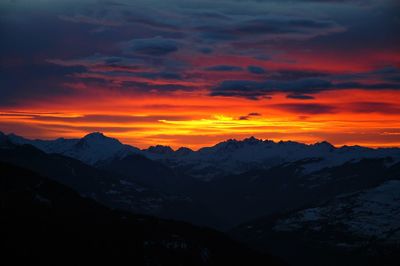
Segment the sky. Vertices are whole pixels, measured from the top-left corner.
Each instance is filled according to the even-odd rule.
[[[47,139],[81,137],[89,132],[99,131],[132,145],[142,148],[157,144],[197,149],[231,138],[241,139],[252,136],[278,141],[287,140],[312,143],[326,140],[337,146],[348,145],[361,145],[373,147],[389,147],[400,146],[400,2],[393,0],[193,0],[4,0],[0,2],[0,131],[22,135],[26,137]]]

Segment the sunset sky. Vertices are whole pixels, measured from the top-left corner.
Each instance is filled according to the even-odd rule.
[[[0,4],[0,131],[22,135],[31,138],[81,137],[89,132],[100,131],[121,141],[142,148],[156,144],[170,145],[174,148],[185,146],[196,149],[230,138],[242,139],[250,136],[275,140],[291,140],[311,143],[326,140],[335,145],[400,146],[400,2],[395,0],[212,0],[79,0],[2,0]]]

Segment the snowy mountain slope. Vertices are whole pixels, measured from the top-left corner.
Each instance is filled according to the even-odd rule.
[[[374,239],[392,243],[400,243],[400,180],[390,180],[377,187],[367,190],[347,195],[338,196],[331,202],[324,206],[320,207],[306,209],[295,213],[284,219],[279,220],[272,230],[279,231],[285,231],[308,230],[316,232],[324,231],[330,226],[334,225],[338,231],[359,237],[362,239]],[[350,243],[340,243],[349,247],[361,244],[353,241]]]
[[[164,197],[155,191],[153,191],[132,180],[127,179],[117,175],[101,171],[78,160],[60,155],[56,154],[48,154],[34,147],[9,144],[5,149],[3,145],[0,145],[0,161],[14,164],[34,171],[72,188],[79,192],[83,196],[95,199],[102,203],[115,208],[130,210],[143,213],[154,211],[156,205],[158,209],[164,202]]]
[[[98,132],[94,132],[87,135],[80,139],[67,139],[61,138],[54,140],[29,140],[12,134],[8,135],[9,139],[16,144],[30,144],[47,153],[56,153],[71,157],[92,165],[100,161],[103,161],[114,158],[121,158],[133,153],[140,153],[140,150],[131,146],[122,144],[119,140],[107,137]]]
[[[400,161],[400,148],[387,148],[375,149],[357,146],[345,146],[337,148],[326,142],[322,142],[310,145],[289,141],[276,142],[269,140],[262,140],[251,137],[240,141],[232,139],[219,143],[211,147],[205,147],[196,151],[183,147],[175,151],[168,146],[156,145],[143,150],[123,144],[116,139],[107,137],[100,133],[96,132],[87,135],[80,139],[67,139],[61,138],[54,140],[30,140],[11,134],[6,136],[15,144],[30,144],[48,153],[56,153],[75,158],[89,164],[93,165],[99,162],[115,159],[121,159],[132,154],[140,154],[150,159],[159,161],[183,174],[205,180],[211,180],[216,177],[242,173],[254,169],[266,169],[286,163],[308,160],[302,170],[305,174],[315,172],[324,168],[341,165],[347,162],[352,162],[367,158],[382,158],[391,157],[394,163]]]
[[[256,169],[236,175],[231,175],[214,179],[194,187],[188,192],[193,199],[201,202],[223,218],[227,227],[232,227],[258,218],[301,208],[305,206],[314,206],[322,204],[338,195],[352,193],[377,186],[383,182],[400,176],[400,163],[390,166],[386,166],[391,163],[391,159],[361,159],[363,160],[348,163],[330,168],[325,168],[310,174],[300,172],[305,162],[301,161],[272,167],[268,169]]]
[[[387,180],[374,187],[351,193],[339,195],[323,204],[303,208],[293,211],[289,211],[284,214],[277,214],[251,221],[235,228],[231,232],[232,236],[248,244],[261,250],[269,250],[275,255],[280,256],[293,265],[310,265],[314,266],[325,265],[377,265],[397,266],[400,259],[400,179],[395,180]]]
[[[261,168],[265,169],[285,163],[294,162],[307,159],[319,159],[310,161],[303,169],[304,173],[311,173],[327,167],[337,166],[350,161],[359,160],[365,158],[380,158],[391,157],[396,161],[400,161],[400,149],[396,148],[378,149],[374,149],[357,146],[344,146],[340,148],[336,148],[327,142],[323,142],[309,145],[290,141],[284,142],[275,142],[268,140],[260,140],[253,137],[240,141],[232,139],[216,144],[215,146],[203,148],[197,151],[190,151],[182,152],[183,148],[173,152],[167,148],[163,147],[163,152],[157,152],[149,149],[144,151],[147,157],[165,162],[169,165],[193,176],[206,180],[210,180],[217,176],[221,176],[231,174],[238,174],[254,168]]]
[[[91,198],[111,208],[120,209],[137,213],[149,214],[161,217],[186,221],[190,221],[194,223],[205,224],[205,221],[209,221],[210,214],[187,197],[158,190],[144,184],[136,176],[134,167],[129,176],[122,175],[117,172],[104,170],[91,166],[73,158],[57,154],[48,154],[30,145],[18,145],[10,143],[6,138],[3,139],[0,133],[0,162],[5,162],[31,170],[69,187],[80,193],[81,196]]]

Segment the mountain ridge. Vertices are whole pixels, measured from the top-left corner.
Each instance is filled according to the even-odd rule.
[[[285,163],[290,163],[307,159],[313,161],[306,166],[303,171],[308,172],[314,172],[324,168],[339,165],[348,162],[365,158],[380,158],[391,157],[396,161],[400,160],[400,148],[373,148],[358,146],[348,146],[336,147],[326,141],[309,144],[291,141],[283,141],[275,142],[271,140],[264,140],[251,137],[241,140],[229,139],[209,147],[204,147],[195,151],[184,147],[174,150],[170,146],[156,145],[145,149],[141,149],[122,143],[117,139],[108,137],[99,132],[93,132],[79,139],[70,139],[60,138],[53,140],[30,140],[13,134],[3,135],[11,142],[15,144],[30,144],[47,153],[57,153],[77,159],[91,165],[96,165],[96,163],[120,159],[133,154],[142,155],[152,160],[159,161],[186,175],[205,180],[210,180],[220,176],[243,173],[251,168],[268,168]]]
[[[101,262],[110,259],[114,265],[123,265],[129,262],[135,265],[231,265],[285,265],[275,258],[271,256],[257,252],[233,240],[224,234],[208,228],[194,226],[183,222],[161,219],[145,215],[141,215],[110,209],[90,199],[82,197],[76,192],[65,186],[29,170],[10,164],[0,162],[1,181],[2,223],[0,230],[2,234],[1,242],[3,247],[4,257],[12,259],[28,258],[39,258],[43,261],[55,263],[61,260],[74,262],[79,261]]]
[[[276,141],[269,139],[263,139],[252,136],[241,139],[230,138],[216,143],[210,146],[204,146],[197,149],[193,149],[186,146],[181,146],[175,149],[168,145],[155,144],[151,145],[146,148],[139,148],[135,146],[130,144],[126,144],[122,143],[119,139],[105,135],[104,133],[99,131],[95,131],[88,133],[84,135],[80,138],[67,138],[63,137],[46,139],[33,138],[27,138],[17,134],[13,133],[5,133],[0,130],[0,135],[2,135],[10,137],[14,140],[21,139],[21,141],[32,141],[30,142],[38,141],[53,142],[59,140],[78,140],[92,138],[97,138],[110,139],[115,140],[121,144],[135,148],[142,151],[151,150],[162,148],[166,150],[170,150],[176,152],[182,149],[189,150],[197,152],[203,149],[212,148],[225,143],[245,143],[252,144],[256,143],[289,144],[299,144],[307,146],[328,146],[336,149],[347,148],[361,148],[377,150],[378,149],[400,149],[400,147],[396,146],[386,147],[370,147],[356,144],[352,145],[335,145],[326,140],[319,141],[312,143],[306,143],[297,141],[287,140],[282,140]]]
[[[337,257],[344,260],[347,253],[326,244],[332,235],[343,236],[332,244],[346,243],[346,239],[353,241],[377,237],[373,234],[355,238],[352,230],[341,231],[340,227],[330,226],[338,222],[345,226],[356,222],[366,228],[376,228],[376,224],[381,224],[392,230],[398,228],[398,214],[391,212],[399,210],[397,195],[400,183],[392,183],[392,179],[400,179],[400,149],[373,149],[357,146],[336,148],[326,141],[310,145],[293,142],[278,142],[259,140],[253,137],[240,141],[231,139],[196,151],[182,148],[176,151],[162,145],[156,146],[149,150],[128,149],[118,140],[107,137],[101,133],[96,132],[79,139],[58,139],[54,141],[32,141],[13,135],[0,134],[0,161],[11,163],[29,169],[72,188],[85,197],[91,198],[112,208],[153,215],[158,217],[180,220],[208,226],[224,231],[235,228],[233,236],[258,248],[272,244],[268,249],[275,255],[285,258],[299,250],[298,245],[306,244],[303,265],[310,265],[322,245],[309,246],[317,237],[324,246],[322,252],[340,252]],[[268,219],[265,224],[262,217],[274,217],[283,213],[291,216],[290,228],[301,228],[309,226],[308,218],[315,213],[316,207],[320,212],[317,226],[323,226],[327,230],[307,230],[311,240],[300,238],[305,230],[273,230]],[[384,217],[379,216],[381,208],[375,208],[371,213],[368,208],[357,209],[357,205],[373,203],[375,195],[379,195],[388,190],[391,196],[381,206],[387,206]],[[372,241],[371,252],[381,252],[388,245]],[[338,215],[331,218],[327,216],[332,208]],[[98,160],[85,161],[87,153]],[[360,213],[360,220],[353,219],[352,213]],[[368,254],[361,253],[359,258],[368,259]],[[349,252],[357,258],[358,249]],[[394,249],[400,240],[396,235]],[[263,234],[258,231],[269,232],[265,239]],[[96,157],[98,150],[105,156]],[[343,200],[343,196],[350,197],[351,201]],[[268,235],[275,237],[268,243]],[[257,230],[249,230],[247,226],[252,226]],[[47,198],[38,198],[45,203]],[[280,245],[279,251],[272,248]],[[128,152],[121,155],[120,150]],[[307,217],[302,220],[295,217]],[[373,191],[366,194],[362,191]]]

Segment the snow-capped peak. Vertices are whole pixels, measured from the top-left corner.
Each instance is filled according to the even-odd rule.
[[[256,137],[252,136],[250,137],[245,139],[241,142],[248,144],[255,144],[253,145],[263,143],[263,140],[255,138]]]
[[[151,153],[162,154],[170,154],[174,152],[174,150],[169,146],[159,145],[155,145],[157,146],[150,146],[148,149],[144,150]]]
[[[315,149],[317,149],[321,151],[330,152],[336,149],[332,144],[326,141],[321,141],[323,142],[318,142],[314,144],[312,144],[312,147]]]
[[[175,153],[178,155],[181,155],[182,156],[190,154],[194,152],[192,149],[185,147],[181,147],[177,149]]]
[[[30,140],[14,135],[9,135],[9,139],[16,144],[30,144],[48,153],[55,153],[65,155],[82,161],[89,164],[94,164],[100,161],[111,159],[115,157],[122,157],[132,153],[140,153],[140,150],[131,146],[122,144],[119,140],[105,136],[103,133],[98,132],[94,132],[84,136],[82,139],[69,139],[59,138],[55,140]]]
[[[87,146],[102,146],[104,150],[109,150],[109,149],[113,150],[118,149],[123,145],[120,141],[114,138],[107,137],[102,133],[98,132],[94,132],[86,135],[77,142],[76,146],[81,148]]]
[[[242,140],[230,139],[219,143],[213,146],[201,148],[197,151],[187,152],[178,152],[178,151],[154,155],[145,151],[147,156],[152,159],[163,160],[188,171],[190,175],[202,177],[209,172],[208,179],[213,173],[224,174],[240,173],[251,168],[267,168],[279,165],[285,163],[293,163],[303,161],[308,163],[301,164],[303,173],[310,173],[324,168],[340,165],[353,160],[359,160],[365,158],[382,158],[391,157],[396,161],[400,161],[400,149],[374,149],[363,147],[347,147],[337,148],[328,142],[324,141],[313,144],[307,144],[291,141],[283,141],[275,142],[271,140],[264,140],[250,137]]]
[[[123,144],[117,139],[108,137],[99,132],[93,132],[80,139],[67,139],[61,138],[54,140],[30,140],[14,135],[7,135],[10,142],[17,144],[30,144],[48,153],[57,153],[78,159],[89,164],[95,164],[99,162],[116,158],[121,158],[132,153],[141,154],[151,159],[165,161],[183,169],[189,169],[191,175],[203,175],[207,172],[228,174],[235,173],[240,173],[251,168],[266,168],[285,163],[292,163],[309,159],[317,159],[302,166],[302,171],[310,173],[325,168],[364,158],[381,158],[392,157],[394,162],[400,161],[400,149],[373,149],[364,147],[348,146],[337,148],[325,141],[313,144],[306,144],[290,141],[275,142],[271,140],[264,140],[251,137],[242,140],[230,139],[209,147],[202,148],[197,151],[193,151],[187,148],[181,148],[175,151],[169,146],[156,145],[143,150]]]
[[[102,132],[93,132],[91,133],[90,133],[84,136],[82,139],[90,139],[94,140],[107,139],[113,139],[113,138],[106,137]],[[114,140],[118,141],[119,142],[118,140],[114,139]]]
[[[102,132],[96,131],[97,132],[93,132],[89,133],[82,138],[98,137],[105,138],[106,138],[106,137]]]

